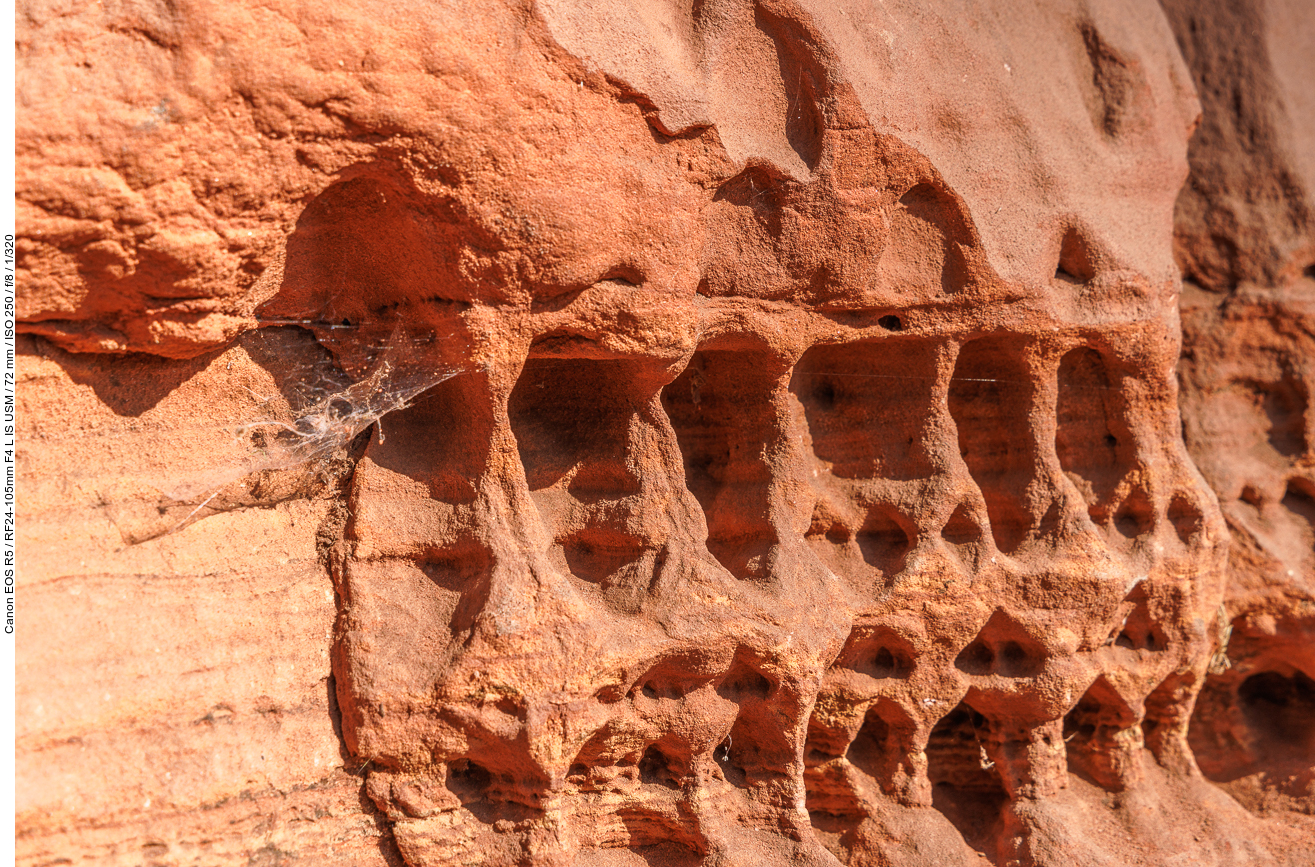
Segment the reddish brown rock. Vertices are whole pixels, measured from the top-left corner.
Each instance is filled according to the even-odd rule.
[[[1235,4],[1205,0],[1161,0],[1172,23],[1205,109],[1202,123],[1190,146],[1193,172],[1179,199],[1175,222],[1177,254],[1186,278],[1211,291],[1226,291],[1244,283],[1267,287],[1288,285],[1301,275],[1308,277],[1315,254],[1315,102],[1308,84],[1315,73],[1311,50],[1312,28],[1308,6],[1288,0],[1249,0]]]
[[[1181,438],[1175,372],[1180,346],[1173,212],[1199,107],[1168,24],[1157,8],[1125,2],[929,11],[916,4],[647,4],[222,6],[200,1],[62,10],[32,4],[21,21],[19,191],[22,219],[25,467],[27,633],[21,650],[20,831],[26,864],[59,859],[274,863],[543,864],[1166,864],[1188,851],[1202,864],[1298,863],[1299,817],[1251,815],[1201,775],[1187,740],[1194,703],[1231,622],[1234,636],[1309,635],[1306,621],[1261,622],[1224,585],[1229,530]],[[1231,679],[1212,683],[1222,720],[1252,693]],[[1188,307],[1220,344],[1207,363],[1231,365],[1228,337]],[[1236,756],[1197,746],[1211,780]],[[95,640],[34,628],[66,608],[68,629]],[[1256,612],[1278,612],[1266,572]]]
[[[1175,232],[1179,258],[1189,279],[1182,303],[1185,351],[1180,373],[1186,441],[1199,468],[1217,494],[1231,532],[1228,591],[1222,612],[1230,631],[1195,710],[1190,740],[1203,772],[1251,809],[1264,814],[1315,813],[1315,656],[1315,456],[1311,436],[1312,301],[1315,297],[1315,196],[1315,127],[1309,107],[1315,29],[1301,3],[1166,4],[1206,108],[1203,127],[1191,146],[1192,175],[1180,198]]]

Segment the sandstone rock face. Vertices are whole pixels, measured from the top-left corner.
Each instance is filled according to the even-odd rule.
[[[26,630],[20,643],[20,843],[23,862],[534,864],[1171,864],[1300,864],[1310,802],[1311,578],[1315,490],[1306,425],[1308,199],[1245,199],[1223,231],[1214,203],[1257,176],[1307,177],[1308,140],[1273,107],[1300,82],[1290,48],[1246,51],[1233,67],[1271,101],[1220,118],[1225,85],[1205,74],[1227,37],[1192,24],[1209,10],[1119,2],[954,6],[723,0],[702,3],[228,4],[195,1],[68,7],[28,2],[20,15],[19,189],[22,239]],[[1265,164],[1238,157],[1239,127],[1265,122]]]
[[[1202,771],[1253,810],[1315,812],[1315,744],[1310,714],[1315,705],[1315,668],[1311,638],[1315,625],[1315,461],[1311,441],[1312,307],[1315,293],[1315,118],[1309,108],[1315,28],[1298,4],[1166,4],[1206,107],[1206,121],[1192,146],[1192,176],[1181,197],[1176,224],[1177,249],[1188,280],[1182,303],[1185,350],[1181,370],[1184,430],[1192,456],[1219,497],[1232,537],[1225,614],[1230,627],[1226,648],[1196,707],[1190,740]]]

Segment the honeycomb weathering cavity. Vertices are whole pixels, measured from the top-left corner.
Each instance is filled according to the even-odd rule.
[[[370,305],[292,279],[266,309],[320,316],[356,304],[355,321],[425,323],[446,334],[442,354],[463,370],[387,420],[387,438],[370,444],[355,469],[345,532],[333,558],[340,605],[334,667],[347,747],[369,766],[368,794],[389,818],[402,853],[411,865],[603,863],[869,863],[925,832],[937,863],[1029,859],[1055,833],[1026,813],[1037,803],[1064,813],[1071,779],[1113,793],[1157,790],[1164,770],[1190,779],[1187,722],[1213,648],[1222,588],[1222,520],[1178,438],[1173,374],[1178,351],[1175,278],[1139,269],[1115,249],[1096,250],[1090,227],[1058,220],[1035,278],[1002,276],[963,198],[915,146],[875,131],[807,18],[758,11],[753,25],[801,83],[786,102],[813,120],[784,127],[790,147],[686,188],[677,225],[649,224],[650,238],[599,247],[583,281],[533,287],[526,302],[380,296]],[[651,114],[650,159],[680,174],[704,160],[716,127],[675,136]]]
[[[648,353],[639,339],[677,302],[639,286],[607,291],[627,330],[588,339],[587,296],[552,312],[487,322],[492,333],[524,333],[519,352],[447,381],[389,420],[386,441],[371,444],[356,469],[351,516],[337,568],[342,605],[336,667],[349,747],[371,763],[369,793],[391,818],[402,851],[414,864],[556,862],[581,851],[668,849],[691,861],[714,856],[828,861],[851,849],[845,838],[894,811],[940,810],[971,845],[996,855],[1000,841],[983,830],[1012,799],[1043,799],[1066,786],[1070,769],[1112,792],[1140,785],[1144,748],[1169,765],[1188,767],[1184,724],[1209,655],[1220,590],[1219,517],[1176,441],[1159,433],[1171,424],[1172,319],[1153,317],[1098,324],[999,309],[985,334],[980,306],[954,298],[904,315],[897,333],[881,323],[886,308],[834,314],[729,297],[682,304],[681,353]]]

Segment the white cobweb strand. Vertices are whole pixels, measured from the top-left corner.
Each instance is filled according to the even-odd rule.
[[[382,417],[408,407],[420,394],[464,371],[433,363],[432,352],[438,338],[431,334],[417,340],[398,328],[387,339],[362,378],[344,385],[341,369],[334,365],[336,376],[327,376],[318,364],[304,371],[303,388],[294,388],[299,406],[273,395],[265,397],[241,385],[257,402],[256,414],[265,416],[242,421],[233,426],[233,455],[228,459],[217,457],[210,469],[177,487],[166,496],[179,503],[201,502],[166,533],[173,533],[202,517],[217,497],[235,483],[264,472],[302,470],[311,477],[336,456],[341,455],[359,435],[372,426],[378,426],[379,441],[383,443]]]
[[[235,432],[237,439],[248,443],[256,430],[263,428],[272,431],[271,444],[245,467],[247,473],[273,469],[283,469],[320,460],[342,448],[389,413],[404,409],[422,392],[455,375],[452,371],[437,372],[419,382],[399,383],[393,375],[394,364],[386,360],[368,377],[340,391],[327,394],[309,406],[292,422],[275,419],[249,422],[238,426]]]

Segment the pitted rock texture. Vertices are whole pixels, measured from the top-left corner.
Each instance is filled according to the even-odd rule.
[[[1134,388],[1147,388],[1145,355],[1124,368],[1091,329],[1053,321],[978,334],[920,334],[911,315],[893,336],[874,314],[838,328],[831,317],[795,308],[765,313],[724,299],[683,311],[693,355],[648,357],[581,337],[590,326],[574,308],[493,322],[494,334],[523,334],[524,357],[449,381],[389,421],[386,442],[370,446],[354,474],[353,511],[337,565],[340,593],[339,696],[349,748],[376,763],[368,791],[393,819],[403,854],[416,863],[456,863],[472,857],[552,863],[582,850],[677,848],[687,857],[829,860],[809,825],[851,829],[832,843],[839,855],[856,829],[886,811],[938,806],[963,822],[964,798],[1041,799],[1066,786],[1068,760],[1114,791],[1140,781],[1145,729],[1163,762],[1185,766],[1186,703],[1209,655],[1207,624],[1218,604],[1219,526],[1179,447],[1164,450],[1155,412],[1138,411]],[[1143,321],[1112,329],[1124,348],[1161,353],[1161,385],[1169,383],[1175,351],[1161,329]],[[669,311],[628,286],[624,307],[638,331]],[[975,722],[932,746],[928,741],[958,716]],[[999,431],[1040,429],[1012,442]],[[998,839],[973,840],[995,856]]]
[[[1229,633],[1195,708],[1190,741],[1202,771],[1249,808],[1262,814],[1315,813],[1315,726],[1311,723],[1315,690],[1315,459],[1311,411],[1315,284],[1315,118],[1310,108],[1315,26],[1301,3],[1187,4],[1165,3],[1207,111],[1191,149],[1192,174],[1178,203],[1176,249],[1187,279],[1182,305],[1185,350],[1180,369],[1185,437],[1194,459],[1217,494],[1232,536],[1224,611]]]
[[[233,835],[195,847],[165,818],[133,826],[127,801],[210,812],[281,796],[313,814],[268,820],[247,859],[445,864],[1165,864],[1189,851],[1199,864],[1300,864],[1300,817],[1250,814],[1208,781],[1252,774],[1232,792],[1257,810],[1299,759],[1283,739],[1302,730],[1304,603],[1276,607],[1268,571],[1251,594],[1225,588],[1232,524],[1189,457],[1178,412],[1180,266],[1193,242],[1181,188],[1201,104],[1161,10],[1131,1],[926,9],[919,4],[647,3],[224,5],[196,2],[23,10],[19,182],[26,381],[91,407],[73,437],[114,457],[103,469],[61,467],[68,447],[30,412],[24,458],[52,480],[40,496],[96,528],[89,573],[160,561],[204,587],[198,548],[228,543],[218,572],[239,574],[256,625],[306,615],[319,632],[273,641],[268,666],[291,674],[297,719],[323,713],[324,729],[285,736],[291,706],[242,684],[245,669],[199,643],[197,671],[232,671],[186,696],[209,707],[196,726],[247,725],[230,772],[157,770],[90,803],[39,779],[42,760],[102,725],[130,729],[134,705],[71,708],[25,732],[29,791],[18,821],[26,858],[132,859],[137,832],[160,864],[241,856]],[[1259,370],[1195,301],[1184,315],[1218,343],[1182,370],[1185,393],[1211,400],[1222,369],[1265,409],[1304,394],[1281,363]],[[309,473],[268,461],[246,479],[190,468],[252,448],[276,453],[284,436],[314,442]],[[263,527],[326,597],[284,605],[254,532]],[[1239,753],[1226,737],[1280,698],[1286,714]],[[1308,449],[1290,411],[1268,434],[1286,461]],[[35,587],[90,587],[90,577],[40,559]],[[26,681],[65,663],[57,646],[30,647]],[[1260,493],[1256,526],[1286,539],[1273,494]],[[1185,426],[1199,459],[1219,446],[1192,427],[1229,411],[1205,408]],[[343,813],[344,768],[364,777],[358,814]],[[36,539],[63,540],[70,525],[46,504]],[[1245,641],[1263,661],[1268,679],[1241,679]],[[320,412],[295,418],[303,384],[315,378]],[[154,668],[124,651],[123,691]],[[78,845],[60,842],[88,823],[116,828]],[[131,738],[116,733],[95,755],[118,756]],[[375,822],[388,824],[397,851],[373,840]],[[1305,517],[1301,480],[1284,509]],[[274,401],[291,421],[254,421]]]

